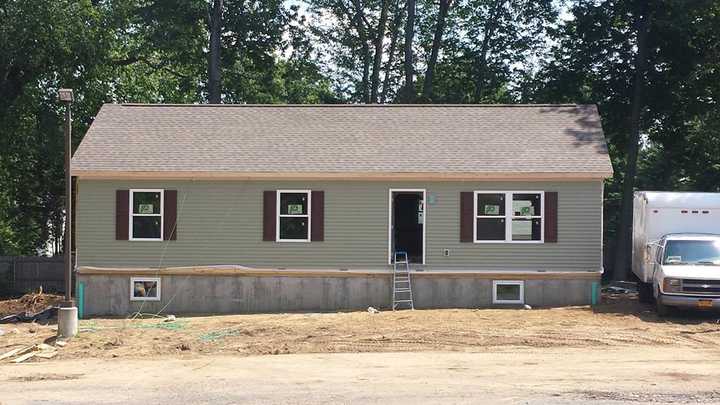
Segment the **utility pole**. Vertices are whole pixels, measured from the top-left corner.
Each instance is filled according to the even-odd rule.
[[[64,140],[65,150],[64,162],[65,176],[65,222],[64,243],[65,279],[65,301],[62,303],[58,313],[58,336],[68,338],[76,336],[78,327],[78,314],[77,310],[72,299],[72,208],[72,189],[71,166],[72,145],[71,126],[72,121],[71,106],[73,99],[73,89],[60,89],[58,93],[59,101],[65,105]]]

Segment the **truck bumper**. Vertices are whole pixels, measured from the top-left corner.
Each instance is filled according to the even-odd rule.
[[[690,296],[672,295],[660,294],[658,299],[662,304],[675,307],[720,310],[720,297],[704,297]],[[712,306],[709,306],[708,302],[710,302]]]

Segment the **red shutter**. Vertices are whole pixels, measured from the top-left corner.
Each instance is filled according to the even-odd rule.
[[[324,241],[324,191],[311,191],[311,241]]]
[[[276,191],[264,191],[263,196],[263,241],[276,241]]]
[[[544,203],[545,203],[544,214],[545,215],[544,220],[544,242],[549,243],[556,243],[558,236],[558,228],[557,224],[558,218],[558,192],[545,192]]]
[[[163,240],[177,240],[177,190],[164,190],[164,203],[163,234]]]
[[[473,209],[474,209],[473,192],[460,192],[460,242],[474,242],[473,227],[474,216]]]
[[[129,190],[116,190],[116,240],[129,240]]]

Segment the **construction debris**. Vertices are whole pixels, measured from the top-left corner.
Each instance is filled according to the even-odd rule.
[[[37,313],[49,307],[56,307],[63,299],[62,295],[48,294],[41,292],[35,293],[28,293],[19,298],[0,300],[0,318],[9,315],[13,315],[21,313]]]
[[[17,348],[0,355],[0,361],[16,357],[10,362],[15,363],[21,363],[31,358],[36,357],[47,359],[55,357],[58,353],[57,348],[51,345],[43,343],[35,345]]]
[[[15,314],[10,315],[0,318],[0,324],[5,323],[31,322],[44,321],[57,317],[58,307],[48,307],[36,313],[26,312],[22,312]]]
[[[12,360],[12,363],[20,363],[25,361],[33,357],[37,354],[37,351],[32,351],[23,355]]]
[[[372,313],[375,314],[380,313],[380,311],[371,306],[369,307],[368,307],[367,311],[368,313]]]
[[[0,355],[0,360],[4,360],[4,359],[8,358],[25,353],[29,350],[29,347],[19,347],[21,348],[17,348],[5,353],[5,354]]]
[[[614,286],[609,286],[602,289],[603,294],[604,293],[617,294],[628,294],[634,291],[631,290],[626,288]]]
[[[177,318],[173,315],[169,315],[162,321],[167,322],[174,322],[176,319]]]
[[[524,304],[523,308],[526,310],[532,310],[532,306],[528,305],[529,304]]]

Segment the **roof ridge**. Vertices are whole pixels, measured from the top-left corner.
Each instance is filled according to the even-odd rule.
[[[565,103],[561,104],[177,104],[173,103],[169,104],[159,103],[106,103],[110,105],[118,105],[126,107],[220,107],[224,108],[235,107],[271,107],[300,108],[326,107],[341,108],[347,107],[358,108],[402,107],[441,108],[446,108],[450,107],[457,108],[524,108],[534,107],[538,108],[547,107],[574,107],[591,106],[594,104],[569,104]]]

